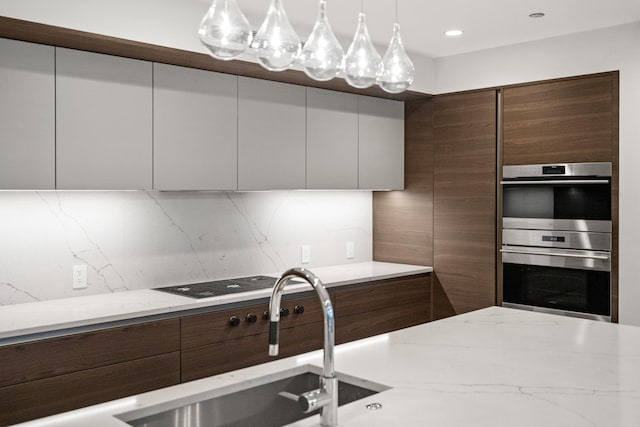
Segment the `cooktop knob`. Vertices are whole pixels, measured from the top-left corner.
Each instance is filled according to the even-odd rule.
[[[305,310],[304,307],[305,306],[300,306],[296,305],[294,308],[294,313],[297,314],[303,314]]]
[[[231,316],[228,321],[229,326],[235,327],[239,325],[240,323],[240,319],[236,316]]]
[[[285,317],[289,315],[290,312],[288,308],[281,308],[280,311],[280,315],[281,317]]]
[[[264,311],[262,316],[264,320],[268,320],[270,319],[270,315],[269,311]]]
[[[257,315],[256,315],[252,313],[248,313],[246,316],[246,321],[250,323],[255,323],[257,320]]]

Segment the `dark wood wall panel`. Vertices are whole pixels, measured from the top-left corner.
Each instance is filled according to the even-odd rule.
[[[8,425],[67,411],[94,404],[177,384],[180,380],[180,352],[166,354],[53,377],[0,388],[0,426]]]
[[[496,300],[495,252],[496,202],[496,91],[491,90],[440,96],[435,98],[434,113],[434,264],[433,318],[436,319],[494,305]]]
[[[613,78],[609,73],[601,75],[532,84],[504,89],[504,141],[503,160],[505,165],[570,162],[612,161],[612,136],[614,120],[612,114],[612,94]]]
[[[433,266],[433,103],[431,99],[405,102],[405,191],[373,192],[373,259],[377,261],[404,263]]]

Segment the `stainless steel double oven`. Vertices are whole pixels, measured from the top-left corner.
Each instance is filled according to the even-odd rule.
[[[502,263],[503,267],[503,306],[555,313],[606,321],[611,321],[611,252],[612,248],[611,231],[611,163],[575,163],[569,164],[504,166],[502,183],[503,195]]]

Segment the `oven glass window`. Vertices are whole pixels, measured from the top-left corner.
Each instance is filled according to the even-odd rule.
[[[610,316],[610,272],[585,270],[504,263],[503,267],[504,290],[503,301],[511,303],[542,307],[561,310]]]
[[[503,189],[503,216],[515,218],[581,219],[588,220],[611,220],[611,195],[610,184],[536,184],[532,185],[505,185]]]

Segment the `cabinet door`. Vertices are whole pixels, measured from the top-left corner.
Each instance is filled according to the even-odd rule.
[[[238,83],[238,190],[247,190],[305,189],[305,87],[250,78],[240,77]]]
[[[613,97],[613,75],[607,74],[559,81],[533,84],[504,89],[504,142],[503,157],[505,165],[548,163],[612,161]]]
[[[398,101],[360,96],[359,101],[359,189],[390,189],[395,190],[404,188],[404,102]]]
[[[489,91],[439,96],[435,98],[434,115],[434,130],[435,134],[434,155],[434,279],[433,285],[434,319],[495,305],[496,299],[496,249],[495,244],[496,202],[496,91]]]
[[[152,189],[152,64],[148,62],[61,48],[56,48],[56,129],[57,189]]]
[[[358,99],[356,95],[312,88],[307,88],[307,150],[306,157],[307,189],[358,189]]]
[[[154,190],[237,190],[237,77],[229,75],[162,64],[154,64],[153,84],[154,146],[153,154],[154,158]]]
[[[384,280],[377,282],[337,289],[335,293],[336,331],[336,343],[343,343],[431,321],[431,275],[418,275],[418,276]]]
[[[0,144],[0,189],[55,189],[55,113],[54,48],[52,47],[5,39],[0,39],[0,105],[0,133],[2,140]]]

